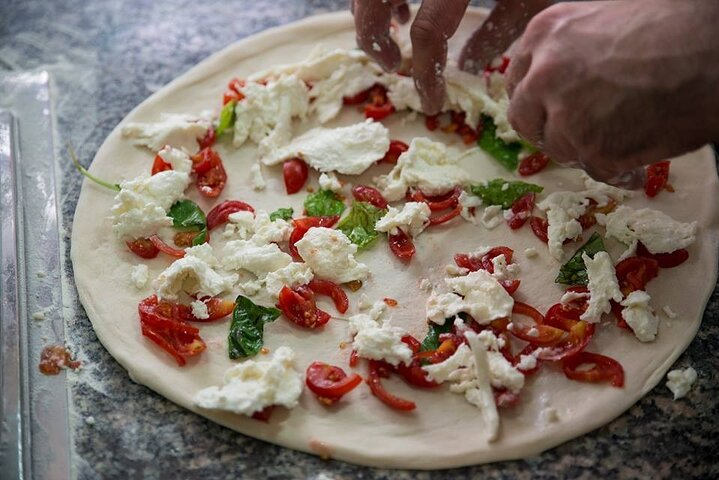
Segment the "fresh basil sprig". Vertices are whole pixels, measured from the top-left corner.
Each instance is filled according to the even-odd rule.
[[[341,215],[347,206],[343,203],[333,191],[329,190],[320,190],[307,196],[304,203],[304,208],[306,212],[307,216],[313,217],[326,216],[332,216]]]
[[[215,135],[219,137],[224,131],[233,127],[236,120],[235,108],[237,101],[233,100],[225,105],[221,111],[219,119],[218,124],[215,130]]]
[[[577,250],[577,252],[561,267],[558,275],[554,282],[572,286],[577,285],[588,285],[588,276],[585,263],[582,257],[585,252],[590,258],[594,258],[595,254],[601,251],[606,251],[603,241],[600,235],[595,232],[585,244]]]
[[[366,202],[353,201],[350,212],[338,223],[337,229],[343,232],[360,250],[372,244],[379,234],[375,229],[375,223],[387,213],[387,209],[380,209]]]
[[[172,218],[174,228],[180,231],[196,231],[200,233],[193,239],[192,245],[196,246],[206,242],[207,238],[207,225],[206,216],[199,206],[190,200],[180,200],[172,205],[167,215]]]
[[[515,171],[519,163],[519,154],[523,148],[521,143],[517,142],[507,143],[496,136],[496,126],[492,118],[486,115],[482,115],[482,130],[478,142],[479,147],[510,171]]]
[[[228,354],[231,359],[235,359],[257,355],[263,345],[263,328],[266,323],[274,321],[281,313],[278,309],[271,307],[264,307],[256,305],[249,299],[241,295],[237,297],[229,332],[228,341]]]
[[[67,146],[71,159],[76,169],[83,175],[92,181],[106,188],[116,191],[120,191],[121,189],[120,185],[111,183],[100,179],[92,174],[80,164],[75,151],[73,147],[68,143]]]
[[[294,212],[293,207],[289,207],[285,208],[280,208],[271,213],[269,218],[272,222],[276,220],[281,219],[288,221],[292,219]]]
[[[471,186],[471,192],[475,195],[480,197],[484,205],[501,205],[503,209],[509,209],[515,201],[527,193],[532,192],[541,193],[544,188],[538,185],[519,181],[509,181],[499,178],[490,181],[485,184],[477,184]]]

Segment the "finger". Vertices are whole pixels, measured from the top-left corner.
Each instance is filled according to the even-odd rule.
[[[390,72],[398,70],[401,61],[401,54],[398,46],[390,37],[389,33],[393,4],[389,2],[370,0],[356,0],[354,4],[354,15],[358,46],[369,56],[379,63],[382,68]]]
[[[545,125],[542,151],[547,155],[555,162],[563,166],[567,167],[582,168],[578,158],[577,151],[565,133],[567,129],[558,126],[556,121],[554,121],[550,118]]]
[[[596,180],[621,188],[633,190],[641,188],[645,182],[645,169],[640,167],[633,170],[618,172],[614,170],[603,167],[601,162],[593,161],[581,162],[583,168],[589,176]]]
[[[415,84],[421,99],[424,113],[431,115],[439,113],[444,103],[445,85],[443,74],[446,65],[447,47],[447,41],[455,32],[464,14],[469,0],[424,0],[418,12],[410,31],[413,49],[413,73]]]
[[[542,104],[525,88],[523,84],[520,84],[510,102],[508,112],[508,119],[510,123],[520,136],[534,146],[541,149],[544,149],[544,131],[546,119],[546,112]]]
[[[393,6],[393,17],[401,24],[405,24],[409,21],[410,17],[410,12],[409,5],[405,1],[401,1],[397,4]]]

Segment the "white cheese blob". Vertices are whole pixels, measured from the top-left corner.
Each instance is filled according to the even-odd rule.
[[[193,163],[189,155],[184,150],[172,147],[168,145],[162,148],[158,153],[158,154],[165,162],[170,164],[173,170],[189,174],[192,172]]]
[[[622,317],[630,327],[637,338],[642,342],[648,342],[653,341],[656,337],[658,330],[659,319],[654,314],[649,305],[650,297],[645,291],[639,290],[630,293],[620,304],[624,307],[622,310]]]
[[[201,300],[196,300],[190,303],[193,316],[197,319],[203,320],[209,318],[209,313],[207,305]]]
[[[306,263],[297,262],[293,262],[273,272],[268,273],[264,279],[266,290],[273,298],[277,297],[284,286],[293,287],[307,284],[313,279],[314,274],[310,268]]]
[[[388,233],[394,235],[400,229],[412,237],[416,237],[425,229],[428,224],[431,211],[428,205],[423,202],[408,202],[403,205],[401,210],[389,205],[387,213],[375,224],[375,230]]]
[[[328,190],[332,191],[336,193],[342,193],[343,187],[341,183],[334,172],[330,172],[328,173],[322,173],[319,178],[319,185],[322,190]]]
[[[263,176],[260,164],[255,162],[250,169],[250,180],[253,190],[258,191],[263,191],[266,187],[266,183]]]
[[[205,243],[204,248],[195,247],[187,249],[184,257],[176,260],[158,276],[155,282],[158,298],[171,301],[177,301],[181,292],[200,297],[208,296],[213,297],[231,289],[238,279],[237,274],[228,274],[215,269],[216,260],[206,251],[212,248]]]
[[[697,379],[697,373],[695,369],[691,367],[684,369],[676,369],[668,372],[666,385],[672,392],[675,400],[685,397]]]
[[[482,215],[481,220],[481,224],[486,228],[490,230],[494,229],[504,221],[504,218],[502,214],[502,207],[498,205],[490,205],[485,208]]]
[[[309,101],[308,88],[302,80],[293,75],[288,75],[269,82],[265,85],[253,82],[247,83],[242,89],[244,98],[238,102],[235,108],[236,119],[234,127],[234,134],[233,143],[235,147],[240,147],[249,139],[257,144],[260,158],[288,144],[292,136],[292,118],[303,119],[309,110]]]
[[[625,199],[634,197],[634,192],[609,185],[605,183],[594,180],[584,172],[581,173],[586,189],[587,197],[596,201],[598,205],[603,206],[607,204],[609,199],[619,202],[625,200]]]
[[[611,258],[607,252],[601,251],[596,253],[592,260],[585,252],[582,257],[587,270],[588,280],[588,286],[590,297],[586,311],[580,317],[580,319],[593,323],[599,322],[603,313],[609,313],[611,309],[610,299],[618,302],[622,300],[622,294],[619,288],[613,264]]]
[[[140,123],[134,122],[128,123],[122,127],[122,135],[132,140],[135,145],[145,146],[155,152],[160,150],[167,145],[179,148],[185,148],[189,151],[195,151],[197,147],[197,139],[202,138],[211,126],[211,121],[208,116],[203,113],[200,117],[183,114],[161,114],[160,122],[150,123]]]
[[[582,232],[582,227],[577,219],[585,212],[589,202],[586,196],[583,192],[577,192],[562,191],[550,193],[542,202],[536,204],[538,208],[546,212],[548,224],[548,245],[550,254],[556,259],[561,261],[564,255],[563,244],[565,240],[577,238]]]
[[[279,243],[288,241],[293,228],[290,223],[283,219],[271,220],[268,212],[260,210],[255,212],[252,241],[259,245],[270,243]]]
[[[233,240],[226,243],[224,248],[223,259],[223,267],[230,270],[246,270],[258,276],[262,277],[270,272],[274,272],[288,265],[292,262],[292,257],[288,254],[284,252],[274,243],[264,244],[258,244],[251,240]]]
[[[369,268],[365,265],[357,262],[354,256],[357,251],[357,246],[352,243],[343,232],[323,227],[314,227],[309,229],[302,239],[295,244],[299,254],[319,278],[329,280],[339,284],[357,280],[364,280],[369,274]]]
[[[492,259],[493,269],[492,275],[499,281],[506,280],[512,280],[520,273],[520,266],[516,263],[508,263],[504,254],[500,254]]]
[[[525,256],[530,259],[535,258],[539,256],[539,252],[533,247],[529,247],[524,250],[524,252]]]
[[[147,265],[142,264],[138,264],[132,268],[130,278],[132,284],[138,289],[143,289],[147,285],[149,278],[149,270]]]
[[[239,414],[250,415],[260,411],[269,406],[283,406],[290,409],[297,405],[303,386],[303,377],[294,367],[295,354],[289,347],[283,346],[277,349],[270,360],[262,361],[250,359],[231,367],[224,373],[224,385],[208,387],[196,393],[193,399],[194,404],[202,408],[224,410]]]
[[[460,215],[466,220],[472,223],[476,224],[476,219],[474,215],[476,208],[482,205],[483,203],[481,198],[463,190],[460,195],[458,200],[461,207]]]
[[[381,176],[375,179],[376,184],[385,198],[389,201],[396,201],[402,199],[409,187],[419,188],[424,194],[431,196],[443,194],[448,192],[458,185],[465,185],[469,180],[469,174],[463,169],[457,165],[458,158],[450,156],[445,145],[440,142],[436,142],[424,137],[416,137],[412,141],[407,151],[401,154],[396,165],[388,175]]]
[[[698,226],[697,222],[685,223],[677,221],[660,211],[645,208],[636,210],[625,206],[620,206],[614,211],[606,215],[597,215],[598,222],[606,227],[606,237],[612,237],[629,246],[636,245],[637,240],[645,246],[650,253],[668,253],[690,246],[695,240]]]
[[[678,317],[676,313],[667,305],[666,305],[662,307],[662,309],[663,313],[670,319],[675,319]]]
[[[463,296],[463,311],[469,314],[480,324],[486,324],[496,319],[511,316],[514,300],[494,277],[484,270],[478,270],[465,276],[445,279],[445,283],[456,293]]]
[[[439,325],[444,325],[447,318],[455,317],[460,312],[464,311],[465,305],[463,298],[456,294],[449,292],[440,294],[432,292],[426,302],[426,317],[432,322]]]
[[[124,240],[150,237],[163,227],[168,227],[172,225],[172,219],[166,215],[167,210],[177,201],[183,198],[184,192],[190,181],[188,174],[180,171],[168,170],[151,176],[143,175],[132,180],[125,181],[120,184],[121,189],[115,197],[115,203],[110,211],[113,224],[113,230],[117,237]]]
[[[311,130],[293,139],[289,144],[284,147],[273,150],[262,156],[262,162],[266,165],[275,165],[296,157],[302,158],[308,165],[321,172],[335,172],[351,175],[359,175],[384,157],[389,148],[389,131],[380,123],[368,119],[363,122],[344,127],[330,128],[319,127]]]
[[[254,213],[247,211],[239,211],[230,214],[228,217],[228,222],[225,228],[224,237],[229,238],[236,237],[243,240],[251,238],[254,233],[255,218]]]
[[[383,360],[395,366],[401,363],[409,365],[412,359],[413,351],[401,340],[407,333],[404,329],[392,326],[388,323],[382,321],[381,317],[386,307],[384,303],[378,300],[367,313],[359,313],[349,318],[350,335],[354,335],[353,348],[360,357],[375,360]]]

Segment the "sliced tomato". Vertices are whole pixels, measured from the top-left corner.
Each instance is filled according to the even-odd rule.
[[[163,171],[172,170],[172,165],[169,163],[164,161],[164,160],[159,154],[155,157],[150,175],[154,175]]]
[[[316,294],[329,296],[333,301],[338,312],[345,313],[349,307],[349,303],[347,295],[341,287],[333,282],[326,280],[316,279],[315,277],[307,286]]]
[[[439,116],[440,115],[430,115],[425,117],[425,124],[426,128],[430,131],[434,131],[438,129],[440,127]]]
[[[539,217],[533,216],[530,219],[530,226],[535,236],[541,240],[545,243],[548,243],[548,223],[547,219]]]
[[[544,325],[544,316],[534,308],[527,304],[515,301],[512,313],[515,315],[522,315],[530,318],[535,322],[532,324],[528,324],[513,322],[513,329],[507,330],[517,337],[534,345],[542,346],[553,345],[560,341],[565,335],[565,331],[561,329],[548,325]]]
[[[440,385],[428,379],[427,374],[422,368],[421,358],[416,358],[408,365],[401,363],[396,367],[397,373],[409,384],[422,388],[433,388]]]
[[[548,156],[541,152],[536,152],[529,155],[522,160],[518,168],[518,171],[521,176],[531,176],[543,170],[548,164],[550,160]]]
[[[320,327],[326,324],[331,318],[329,314],[317,308],[313,292],[307,286],[302,286],[291,288],[285,286],[279,293],[277,308],[279,308],[288,319],[299,326],[312,329]]]
[[[208,311],[208,318],[204,319],[199,319],[195,317],[190,306],[186,305],[169,302],[163,300],[159,302],[159,308],[167,316],[171,316],[179,320],[206,323],[215,321],[223,318],[233,313],[235,302],[217,297],[203,299]]]
[[[460,215],[462,208],[459,204],[453,209],[443,214],[436,216],[430,217],[429,221],[429,225],[436,226],[447,222]]]
[[[391,394],[385,390],[381,383],[381,378],[388,378],[391,367],[384,362],[373,360],[369,360],[369,377],[367,381],[370,387],[371,393],[386,405],[394,409],[404,411],[410,411],[416,409],[416,404],[411,401],[403,399]]]
[[[615,300],[610,300],[612,314],[614,315],[617,321],[617,327],[627,330],[631,330],[629,326],[626,322],[622,314],[623,308],[620,303],[613,301]]]
[[[408,192],[407,199],[414,202],[423,202],[427,204],[431,211],[440,211],[457,207],[459,203],[459,198],[463,190],[461,186],[454,186],[456,187],[444,195],[434,196],[427,196],[420,190],[415,190]]]
[[[180,249],[174,248],[168,245],[157,235],[150,236],[150,240],[157,249],[162,252],[170,256],[177,258],[181,258],[185,256],[185,251]]]
[[[663,161],[648,166],[646,170],[645,193],[647,197],[654,197],[660,193],[667,186],[669,177],[670,163],[669,161]]]
[[[223,98],[223,105],[225,105],[231,101],[240,101],[245,97],[241,90],[245,85],[245,81],[235,78],[233,78],[228,84],[228,88],[225,92]]]
[[[216,140],[216,134],[214,126],[210,126],[204,136],[198,139],[198,145],[200,150],[211,147],[213,146]]]
[[[301,158],[292,158],[292,159],[285,161],[283,165],[283,176],[287,194],[293,194],[301,190],[305,184],[308,177],[309,170],[307,165]]]
[[[635,257],[629,257],[616,265],[615,270],[620,289],[625,296],[634,291],[645,289],[647,283],[658,275],[659,267],[657,260],[651,258]]]
[[[536,198],[536,194],[532,192],[528,192],[516,200],[511,206],[510,215],[507,219],[508,226],[512,229],[517,229],[523,226],[531,216],[531,214],[534,208]]]
[[[381,193],[376,189],[372,187],[364,185],[357,185],[352,188],[352,195],[356,200],[369,203],[378,208],[381,209],[387,208],[388,203]]]
[[[368,100],[370,92],[371,88],[362,91],[356,94],[351,96],[347,96],[343,97],[343,105],[356,105],[365,103]]]
[[[410,147],[405,143],[398,140],[391,140],[390,143],[389,148],[385,155],[378,163],[383,163],[396,164],[401,154],[407,151]]]
[[[306,369],[306,386],[324,403],[330,405],[339,401],[341,397],[353,390],[362,382],[362,378],[357,374],[353,374],[348,376],[342,368],[317,361],[315,361]]]
[[[352,350],[351,355],[350,353],[349,365],[350,367],[354,367],[358,364],[359,360],[359,356],[356,350]]]
[[[224,188],[227,180],[227,175],[224,168],[221,157],[210,147],[206,147],[191,158],[193,162],[193,170],[196,175],[196,185],[199,192],[203,195],[210,198],[214,198],[218,196]]]
[[[675,251],[667,253],[653,254],[640,242],[638,244],[636,253],[638,257],[647,258],[655,260],[660,268],[673,268],[685,262],[689,257],[689,252],[685,249],[679,249]]]
[[[594,383],[600,383],[609,382],[612,386],[620,388],[624,386],[624,371],[620,363],[609,357],[595,353],[585,352],[580,352],[563,360],[563,369],[566,376],[571,379],[576,381]],[[593,368],[578,370],[582,365],[593,365]]]
[[[199,329],[183,321],[164,316],[158,309],[158,300],[155,294],[139,302],[138,309],[142,333],[152,341],[172,355],[175,359],[179,366],[185,366],[187,357],[196,356],[206,349],[206,345],[199,335]]]
[[[144,238],[137,238],[139,239],[125,242],[129,250],[136,255],[142,258],[149,259],[154,258],[158,255],[160,251],[150,239]]]
[[[377,84],[369,90],[369,103],[365,105],[364,109],[365,117],[379,121],[394,113],[395,109],[393,105],[387,96],[387,91],[384,86]]]
[[[515,293],[518,289],[520,285],[521,281],[518,279],[515,279],[511,280],[502,280],[499,282],[507,292],[511,295]]]
[[[207,222],[208,230],[211,230],[218,226],[223,224],[228,221],[229,215],[241,211],[248,211],[254,213],[254,208],[250,205],[244,202],[236,200],[228,200],[222,202],[214,207],[207,215]]]
[[[251,416],[253,419],[267,423],[269,420],[273,412],[275,407],[274,405],[270,405],[261,410],[254,413]]]
[[[406,261],[410,261],[416,250],[411,238],[403,230],[398,228],[396,234],[390,234],[388,237],[389,245],[390,249],[395,256],[401,260]]]
[[[558,303],[547,312],[546,323],[561,329],[568,333],[560,341],[548,347],[544,347],[537,357],[542,360],[551,361],[558,361],[573,355],[585,349],[593,335],[596,329],[594,324],[579,320],[573,320],[556,313],[564,306]]]
[[[339,220],[339,216],[327,216],[323,217],[306,217],[295,219],[293,221],[294,228],[290,235],[288,246],[291,254],[296,261],[303,261],[297,250],[295,244],[302,239],[306,232],[313,227],[323,227],[330,228]]]

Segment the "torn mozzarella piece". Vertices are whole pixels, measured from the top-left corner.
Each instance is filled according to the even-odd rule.
[[[292,408],[296,406],[303,389],[303,375],[296,371],[294,363],[295,354],[289,347],[281,346],[274,353],[271,359],[266,361],[259,361],[250,359],[231,367],[225,372],[223,385],[208,387],[196,393],[193,399],[194,404],[202,408],[224,410],[239,414],[250,415],[260,411],[269,406],[283,406],[287,408]]]
[[[402,363],[409,365],[412,359],[413,351],[401,339],[408,334],[405,330],[382,321],[381,318],[386,306],[383,302],[376,302],[367,313],[359,313],[349,318],[350,334],[354,335],[353,348],[360,357],[375,360],[382,360],[396,366]]]
[[[666,385],[672,392],[675,400],[685,397],[698,377],[695,369],[691,367],[684,369],[676,369],[668,372]]]
[[[254,233],[252,240],[255,244],[260,245],[271,243],[279,243],[288,241],[293,228],[290,223],[283,219],[270,220],[270,215],[265,211],[261,210],[255,212],[253,229]]]
[[[458,185],[464,185],[470,180],[467,172],[457,165],[458,158],[450,156],[445,145],[440,142],[434,142],[424,136],[413,139],[407,151],[401,154],[396,165],[388,174],[375,179],[377,186],[385,198],[389,201],[396,201],[403,198],[408,188],[413,187],[418,189],[427,195],[440,195],[448,192]]]
[[[209,318],[209,313],[207,305],[201,300],[196,300],[191,303],[191,308],[193,316],[197,319],[202,320]]]
[[[145,146],[155,152],[159,151],[167,145],[178,148],[185,148],[189,151],[195,151],[197,147],[197,139],[202,138],[211,126],[211,121],[208,115],[203,114],[199,117],[185,114],[161,114],[160,122],[148,123],[131,122],[123,126],[121,131],[123,136],[132,140],[135,145]]]
[[[394,235],[400,229],[414,238],[422,232],[428,224],[431,211],[428,205],[423,202],[406,202],[400,210],[389,205],[387,213],[375,224],[375,231],[384,232]]]
[[[537,204],[538,208],[546,212],[548,227],[547,231],[549,252],[556,259],[561,261],[564,255],[563,245],[565,240],[577,238],[582,232],[582,226],[577,219],[585,212],[589,202],[583,192],[575,192],[561,191],[551,193],[541,202]]]
[[[524,252],[525,256],[530,259],[538,257],[539,255],[538,251],[533,247],[529,247],[524,250]]]
[[[292,257],[288,254],[282,251],[276,244],[272,243],[259,244],[251,240],[234,240],[227,242],[224,248],[223,263],[224,268],[231,270],[246,270],[260,277],[285,267],[292,262]]]
[[[642,342],[649,342],[655,340],[657,333],[659,320],[654,314],[649,305],[650,297],[645,291],[639,290],[630,293],[620,304],[624,307],[622,310],[622,317],[632,330],[637,338]]]
[[[260,164],[255,162],[250,169],[250,180],[253,190],[258,191],[263,191],[266,187],[266,183],[263,176]]]
[[[342,193],[343,187],[341,183],[334,172],[330,172],[328,173],[322,173],[319,178],[319,185],[322,190],[328,190],[337,193]]]
[[[308,165],[321,172],[335,172],[351,175],[359,175],[376,162],[383,158],[389,148],[389,131],[380,123],[369,119],[363,122],[344,127],[330,128],[315,128],[295,138],[287,145],[262,155],[262,162],[266,165],[275,165],[291,158],[299,157],[303,159]]]
[[[155,282],[158,298],[162,300],[177,301],[181,292],[200,297],[213,297],[231,289],[238,279],[237,274],[228,274],[215,269],[216,260],[207,250],[212,248],[206,244],[204,245],[187,249],[184,257],[176,260],[158,276]]]
[[[498,205],[490,205],[485,208],[482,215],[481,219],[481,223],[486,229],[490,230],[494,229],[504,221],[504,218],[502,214],[502,207]]]
[[[247,211],[240,211],[229,214],[228,218],[228,222],[226,226],[224,236],[229,238],[236,236],[244,240],[251,238],[254,233],[255,221],[255,216],[253,212]]]
[[[599,206],[603,206],[607,204],[609,199],[620,202],[628,198],[634,197],[634,192],[609,185],[605,183],[594,180],[584,172],[582,172],[582,177],[585,185],[587,197],[596,201]]]
[[[314,227],[309,229],[302,239],[295,244],[299,254],[314,272],[317,277],[335,282],[339,284],[357,280],[364,280],[369,274],[369,268],[365,265],[357,262],[354,256],[357,251],[357,246],[352,243],[343,232],[325,227]]]
[[[184,150],[177,148],[168,145],[162,148],[158,153],[162,160],[170,164],[173,170],[180,172],[187,173],[188,175],[192,172],[193,163],[189,155]]]
[[[666,305],[662,307],[662,310],[667,317],[667,318],[671,319],[675,319],[677,318],[677,314],[667,305]]]
[[[147,285],[149,278],[149,270],[147,265],[142,264],[138,264],[132,268],[131,272],[130,279],[133,285],[138,289],[143,289]]]
[[[520,268],[517,263],[512,263],[508,264],[506,258],[504,254],[500,254],[492,259],[493,269],[492,275],[499,281],[506,280],[510,280],[516,277],[519,272]]]
[[[460,215],[466,220],[472,223],[476,224],[476,220],[473,213],[472,213],[471,209],[475,209],[483,204],[481,198],[463,190],[459,197],[459,204],[461,208]]]
[[[291,288],[307,284],[313,279],[314,274],[307,264],[299,262],[293,262],[275,271],[268,273],[264,278],[265,286],[267,291],[273,298],[277,298],[283,287],[287,286]]]
[[[439,325],[444,325],[447,318],[453,317],[465,309],[465,304],[461,296],[451,293],[440,293],[432,292],[429,297],[426,303],[426,317],[432,322]]]
[[[588,280],[588,289],[590,294],[587,309],[579,318],[592,323],[598,323],[602,314],[610,312],[611,308],[610,300],[617,302],[622,301],[622,294],[619,288],[612,260],[607,252],[601,251],[596,253],[592,260],[585,252],[582,257],[587,270]]]

